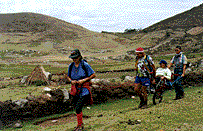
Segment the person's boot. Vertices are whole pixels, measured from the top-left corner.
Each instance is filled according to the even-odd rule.
[[[183,92],[181,92],[180,99],[184,98],[185,93]]]
[[[180,96],[176,95],[176,97],[172,100],[177,100],[181,99]]]
[[[84,130],[82,129],[84,129],[84,125],[82,121],[83,112],[82,114],[82,112],[78,114],[77,113],[77,118],[78,124],[75,129],[74,131]]]
[[[140,97],[140,103],[138,107],[139,108],[141,108],[144,104],[144,99]]]
[[[141,107],[141,109],[145,109],[149,106],[147,106],[147,101],[142,102],[145,104]]]

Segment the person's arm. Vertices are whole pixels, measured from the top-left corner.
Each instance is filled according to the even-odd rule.
[[[70,84],[76,84],[78,82],[75,80],[71,80],[71,79],[68,75],[67,79],[72,83]]]
[[[185,76],[186,66],[187,62],[187,58],[184,54],[184,58],[183,69],[183,74],[180,76],[184,77]]]
[[[85,78],[78,81],[78,84],[82,84],[87,81],[89,81],[97,76],[95,74],[94,72],[90,77]]]
[[[77,83],[77,81],[76,80],[72,80],[71,77],[72,76],[69,76],[70,69],[71,63],[68,68],[68,70],[67,79],[72,83],[70,84],[74,84],[73,85]]]
[[[94,70],[93,70],[89,64],[85,63],[84,64],[85,68],[86,67],[88,75],[89,76],[85,78],[78,81],[78,84],[83,84],[85,82],[89,81],[94,78],[96,77]]]
[[[156,75],[156,71],[155,66],[154,64],[150,65],[152,66],[153,72],[153,77],[155,80]]]
[[[149,55],[149,59],[147,59],[148,63],[149,63],[153,70],[153,77],[155,80],[156,74],[156,69],[153,61],[151,57]]]
[[[97,76],[96,75],[95,73],[91,75],[91,76],[84,79],[83,80],[84,82],[89,81]]]
[[[185,75],[186,68],[186,64],[184,64],[183,67],[183,74],[180,76],[184,77]]]
[[[169,65],[168,66],[169,70],[171,67],[174,63],[174,57],[173,57]]]

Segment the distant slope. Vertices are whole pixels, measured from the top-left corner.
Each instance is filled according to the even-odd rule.
[[[1,37],[0,42],[3,44],[25,44],[29,46],[26,46],[30,48],[34,45],[37,45],[37,47],[42,48],[40,45],[44,43],[49,43],[53,44],[49,46],[51,46],[55,49],[60,48],[66,48],[70,47],[73,48],[77,48],[85,50],[94,50],[95,48],[100,49],[116,48],[119,46],[119,42],[115,41],[115,38],[117,38],[117,36],[108,34],[103,34],[91,31],[82,27],[78,25],[69,23],[65,21],[52,17],[40,14],[32,13],[15,13],[13,14],[0,14],[1,21],[0,26],[0,33]],[[24,48],[26,47],[25,45]]]
[[[203,26],[203,4],[202,4],[198,6],[193,8],[192,9],[176,15],[174,16],[159,22],[155,24],[144,29],[147,32],[149,32],[157,30],[173,29],[180,28],[184,29],[187,28],[192,28],[198,26]]]
[[[148,54],[169,54],[173,53],[173,47],[180,44],[187,53],[198,53],[202,52],[203,48],[203,21],[202,23],[203,15],[203,4],[199,5],[201,6],[196,7],[167,19],[159,22],[140,31],[135,33],[126,33],[104,32],[100,33],[91,31],[80,26],[75,24],[69,23],[65,21],[52,17],[45,15],[33,13],[0,14],[0,42],[2,50],[9,49],[34,49],[42,51],[47,51],[51,54],[57,55],[58,53],[62,53],[62,49],[66,53],[70,53],[69,51],[75,48],[82,50],[82,52],[89,56],[90,54],[96,57],[102,57],[122,55],[126,54],[126,52],[134,50],[138,47],[142,47],[146,49]],[[106,52],[105,49],[111,50],[110,52]]]

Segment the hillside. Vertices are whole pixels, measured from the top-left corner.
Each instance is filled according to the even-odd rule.
[[[141,46],[145,47],[146,50],[148,54],[155,55],[169,55],[175,52],[172,50],[178,45],[182,46],[183,50],[187,55],[191,55],[190,58],[195,57],[193,54],[198,54],[202,57],[203,56],[202,51],[203,53],[203,25],[202,21],[203,17],[203,4],[202,4],[182,13],[176,15],[172,17],[159,22],[144,29],[137,32],[123,33],[122,35],[118,33],[117,35],[127,39],[131,40],[131,45],[135,45],[139,44]],[[132,55],[133,51],[134,50],[132,50],[128,52]]]
[[[152,25],[144,29],[146,32],[150,32],[159,30],[172,29],[178,29],[176,28],[183,29],[187,29],[187,30],[197,26],[203,26],[203,21],[202,23],[203,15],[203,4],[200,5],[189,10],[164,20]]]
[[[31,48],[45,50],[49,51],[54,49],[57,50],[62,48],[66,50],[69,50],[74,48],[78,48],[85,51],[100,49],[117,48],[120,44],[114,40],[116,36],[107,34],[102,34],[88,30],[78,25],[72,24],[56,18],[40,14],[32,13],[16,13],[14,14],[0,14],[1,19],[0,32],[0,42],[5,49],[9,49],[13,48],[17,46],[20,49],[24,48],[25,49],[33,49]]]
[[[202,21],[203,15],[203,5],[200,5],[189,10],[157,23],[138,32],[125,33],[107,32],[94,32],[84,28],[81,26],[74,24],[52,17],[40,14],[32,13],[1,14],[0,15],[1,19],[0,32],[0,43],[2,48],[1,51],[9,50],[13,52],[17,52],[17,54],[14,53],[10,55],[7,53],[2,53],[7,57],[16,57],[17,55],[24,58],[25,55],[29,56],[60,55],[63,57],[70,53],[70,49],[79,48],[82,52],[84,56],[89,57],[95,57],[104,59],[108,59],[111,56],[115,60],[124,60],[127,52],[130,55],[134,54],[133,52],[138,46],[144,47],[148,54],[153,55],[169,55],[174,53],[173,49],[176,45],[180,45],[183,47],[183,51],[187,54],[191,54],[190,58],[198,57],[202,57],[203,45],[203,25]],[[34,50],[44,52],[40,54],[28,54],[23,50]]]

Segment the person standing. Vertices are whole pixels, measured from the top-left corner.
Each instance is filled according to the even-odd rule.
[[[78,124],[75,129],[75,131],[82,129],[84,129],[84,125],[82,120],[83,112],[82,114],[82,109],[85,103],[87,103],[92,104],[93,102],[90,88],[91,84],[90,80],[96,77],[94,70],[91,67],[83,58],[79,50],[77,49],[76,49],[72,51],[70,56],[69,56],[73,61],[69,66],[68,71],[68,75],[67,79],[71,82],[71,93],[70,93],[73,97],[74,103],[76,110],[77,120]],[[72,89],[75,89],[73,92]]]
[[[174,84],[175,88],[176,96],[174,100],[176,100],[184,98],[184,91],[181,83],[182,83],[183,78],[185,75],[187,61],[187,57],[181,52],[181,46],[176,46],[175,50],[176,54],[172,59],[171,62],[168,67],[170,70],[170,68],[173,64],[175,65],[174,72],[174,81],[177,81]]]
[[[137,57],[136,58],[135,69],[137,73],[134,85],[134,89],[137,94],[140,98],[140,103],[138,107],[139,108],[143,108],[141,109],[147,108],[147,96],[148,98],[147,88],[150,88],[151,81],[154,77],[155,79],[155,68],[154,63],[152,59],[149,55],[145,55],[144,50],[144,49],[140,47],[138,48],[137,48],[135,52],[136,52]]]

